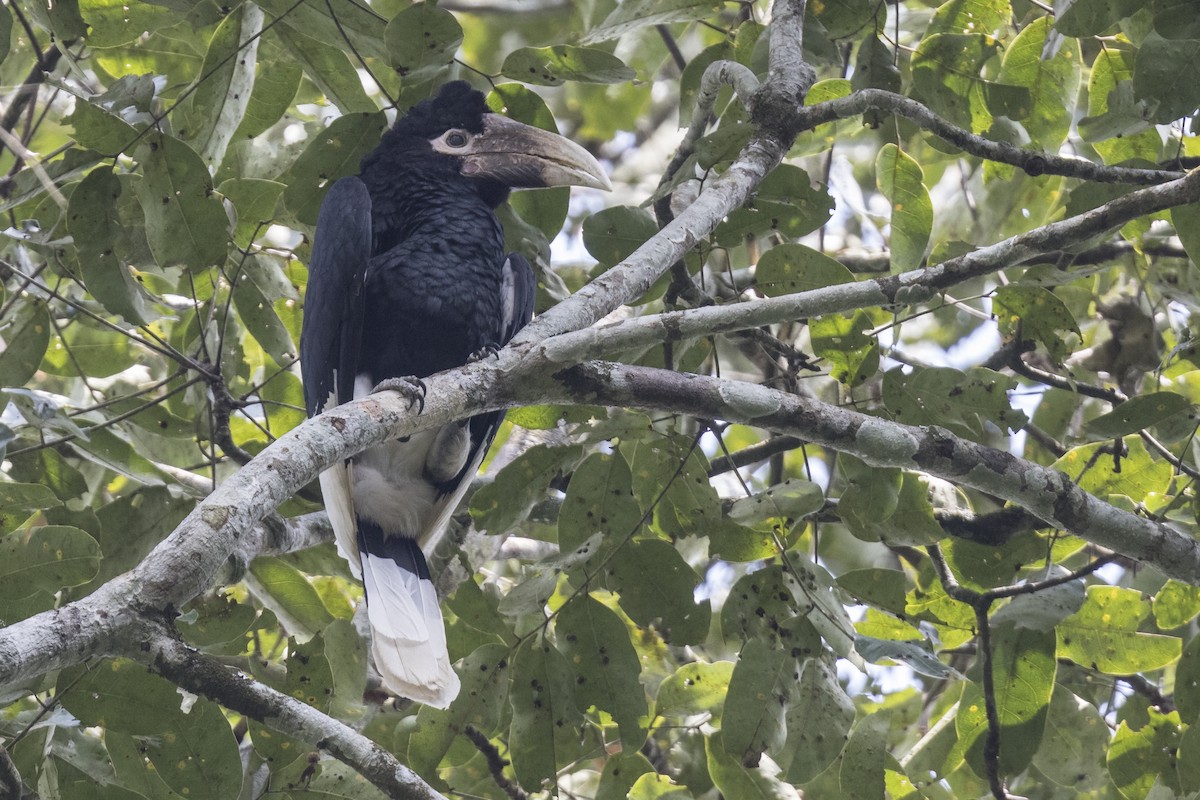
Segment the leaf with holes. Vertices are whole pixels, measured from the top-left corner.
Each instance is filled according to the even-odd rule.
[[[890,248],[892,273],[906,272],[918,268],[923,260],[933,225],[933,209],[929,193],[923,183],[923,172],[917,161],[889,142],[880,151],[876,160],[877,186],[892,205]]]
[[[1072,351],[1074,346],[1081,338],[1079,327],[1070,311],[1061,299],[1043,287],[1014,284],[1009,284],[998,288],[993,299],[993,312],[997,319],[1001,334],[1005,341],[1031,339],[1043,345],[1056,363],[1061,363]]]
[[[147,240],[158,264],[163,267],[182,265],[193,271],[200,271],[222,263],[225,259],[229,222],[220,199],[216,194],[206,164],[187,144],[173,137],[156,132],[147,136],[137,154],[143,170],[143,180],[134,185],[145,216]]]
[[[645,691],[639,680],[641,669],[638,657],[630,641],[630,630],[617,614],[589,595],[583,594],[566,603],[559,612],[556,623],[556,640],[575,677],[575,697],[581,709],[593,706],[612,715],[619,728],[621,741],[628,751],[637,751],[645,741],[649,719]]]
[[[622,83],[636,78],[636,73],[615,56],[603,50],[593,48],[564,45],[545,47],[524,47],[513,51],[505,58],[500,72],[506,77],[529,84],[551,86],[560,85],[568,81],[592,83]]]
[[[1158,669],[1176,661],[1181,653],[1181,640],[1177,637],[1140,632],[1139,625],[1151,611],[1150,600],[1137,590],[1098,585],[1088,587],[1087,599],[1078,612],[1062,621],[1057,628],[1059,658],[1067,658],[1083,666],[1106,674],[1123,675]]]
[[[632,541],[620,548],[608,563],[605,580],[608,588],[618,593],[621,607],[638,625],[645,627],[654,625],[668,643],[679,645],[700,643],[707,636],[711,614],[710,602],[695,603],[693,593],[700,578],[670,543],[659,540]]]
[[[539,791],[545,786],[555,787],[557,770],[581,755],[578,727],[583,721],[574,696],[572,671],[565,657],[539,634],[522,643],[513,658],[511,687],[509,697],[512,708],[512,721],[509,736],[509,756],[519,784],[533,791]]]
[[[463,30],[453,14],[430,3],[417,3],[398,12],[387,25],[384,34],[389,63],[405,83],[418,83],[431,80],[453,64],[455,53],[463,41]]]

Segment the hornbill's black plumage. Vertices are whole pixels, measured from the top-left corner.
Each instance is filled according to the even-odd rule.
[[[340,179],[331,187],[320,210],[309,271],[300,350],[308,415],[371,392],[377,385],[405,389],[404,377],[420,378],[467,363],[473,356],[504,345],[531,319],[536,282],[528,263],[518,254],[504,255],[502,229],[493,211],[513,188],[569,185],[610,188],[598,164],[585,150],[561,137],[489,112],[482,94],[457,81],[404,115],[362,162],[360,176]],[[389,691],[443,708],[457,695],[459,682],[449,663],[444,627],[422,548],[438,536],[486,452],[504,414],[490,413],[377,446],[321,474],[321,486],[339,550],[365,585],[375,662]]]

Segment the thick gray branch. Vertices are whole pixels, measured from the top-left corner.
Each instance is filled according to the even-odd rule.
[[[559,363],[574,363],[664,341],[673,341],[747,329],[820,315],[894,303],[924,301],[955,284],[1028,261],[1048,252],[1081,243],[1136,218],[1200,200],[1200,169],[1174,181],[1137,190],[1080,215],[1056,222],[931,267],[897,275],[838,285],[766,299],[636,317],[554,336],[543,344],[545,356]]]
[[[840,452],[850,453],[873,465],[919,471],[1008,500],[1058,528],[1152,566],[1167,575],[1192,584],[1200,584],[1200,542],[1165,525],[1117,508],[1082,490],[1064,473],[955,436],[942,428],[908,426],[760,386],[671,371],[594,362],[559,371],[555,376],[558,391],[544,398],[549,402],[595,403],[676,412],[709,419],[721,419],[771,429]]]
[[[376,743],[349,727],[301,701],[282,693],[226,667],[174,638],[162,629],[147,625],[144,629],[144,645],[131,653],[154,671],[186,690],[207,697],[225,707],[310,744],[332,755],[357,771],[389,797],[399,800],[446,800],[415,773]]]

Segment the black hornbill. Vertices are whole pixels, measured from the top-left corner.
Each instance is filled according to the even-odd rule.
[[[505,254],[503,231],[493,211],[514,188],[576,185],[608,189],[610,184],[595,159],[579,146],[559,136],[489,112],[482,94],[461,81],[445,85],[435,98],[418,103],[385,134],[379,146],[362,160],[359,176],[339,179],[330,189],[320,209],[309,270],[300,351],[308,416],[382,388],[399,389],[415,401],[423,388],[418,379],[463,364],[508,342],[532,318],[536,282],[529,264],[519,254]],[[376,665],[388,690],[440,708],[449,705],[460,685],[449,662],[443,621],[422,549],[437,538],[474,475],[504,415],[489,413],[376,446],[320,475],[322,490],[340,552],[364,583]]]

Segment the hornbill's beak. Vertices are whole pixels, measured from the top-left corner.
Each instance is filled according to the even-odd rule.
[[[582,147],[557,134],[512,120],[499,114],[489,113],[484,115],[484,130],[462,148],[451,148],[446,135],[433,142],[434,149],[461,156],[463,160],[462,174],[490,178],[515,188],[531,188],[572,185],[611,191],[612,185],[597,160]]]

